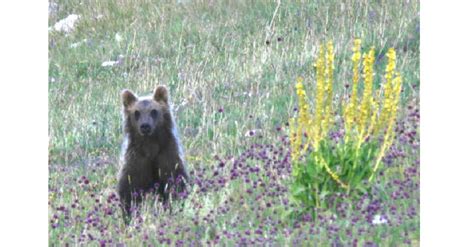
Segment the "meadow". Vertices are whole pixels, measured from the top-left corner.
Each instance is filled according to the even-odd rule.
[[[419,193],[419,1],[413,1],[252,1],[64,1],[50,2],[49,27],[72,14],[80,16],[70,32],[50,29],[49,37],[49,245],[135,246],[164,245],[189,246],[228,245],[305,246],[418,246],[420,232]],[[288,212],[300,206],[291,200],[289,192],[292,169],[288,122],[296,114],[298,103],[295,86],[298,76],[312,82],[315,77],[314,64],[319,45],[331,40],[334,45],[334,92],[336,105],[341,103],[352,81],[351,50],[354,38],[363,38],[362,50],[375,46],[375,70],[383,71],[386,64],[386,53],[391,46],[397,53],[397,68],[404,77],[394,142],[384,158],[384,169],[371,186],[372,193],[356,199],[343,195],[335,196],[332,209],[317,210],[317,217],[307,214],[297,218],[288,217]],[[120,90],[127,88],[140,95],[150,94],[158,83],[169,87],[189,171],[195,182],[187,199],[175,203],[173,212],[166,211],[151,198],[144,204],[140,214],[128,227],[123,223],[115,189],[122,136]],[[380,87],[382,79],[376,77],[374,87]],[[314,83],[307,83],[307,90],[314,91]],[[331,138],[338,138],[335,130]]]

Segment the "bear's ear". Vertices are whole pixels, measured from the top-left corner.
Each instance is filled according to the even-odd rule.
[[[127,89],[126,89],[121,92],[122,99],[123,105],[126,107],[130,106],[130,105],[138,100],[134,93]]]
[[[168,103],[168,91],[165,86],[159,85],[161,86],[157,86],[154,91],[153,98],[155,101],[160,102],[158,101],[163,101],[164,103]]]

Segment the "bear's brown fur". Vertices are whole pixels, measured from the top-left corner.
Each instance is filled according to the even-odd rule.
[[[178,138],[175,124],[168,100],[168,90],[163,86],[157,86],[152,97],[138,97],[129,90],[122,90],[124,140],[122,147],[121,168],[118,177],[118,184],[117,189],[125,216],[129,219],[131,212],[131,206],[142,201],[144,193],[151,191],[155,191],[166,201],[171,190],[180,191],[184,190],[189,177],[185,165],[179,139]]]

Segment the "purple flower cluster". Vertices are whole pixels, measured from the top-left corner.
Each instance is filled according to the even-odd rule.
[[[346,194],[328,195],[328,203],[333,210],[314,210],[314,215],[308,212],[293,218],[289,213],[302,206],[292,202],[288,188],[292,178],[288,137],[280,136],[274,144],[253,143],[237,156],[216,156],[207,164],[195,165],[190,174],[193,179],[193,187],[179,196],[186,199],[177,200],[167,207],[150,198],[139,208],[134,208],[136,215],[128,227],[123,224],[119,201],[111,185],[104,184],[103,177],[111,173],[108,167],[96,167],[93,173],[77,167],[52,167],[49,190],[50,234],[61,244],[93,244],[101,246],[150,245],[200,246],[205,245],[309,245],[321,243],[337,246],[376,246],[409,243],[417,238],[419,229],[419,136],[418,132],[419,112],[414,106],[409,106],[407,117],[398,122],[396,141],[385,158],[384,176],[378,176],[370,191],[356,199]],[[337,141],[343,133],[335,131],[329,137]],[[283,135],[282,127],[277,127],[276,134]]]

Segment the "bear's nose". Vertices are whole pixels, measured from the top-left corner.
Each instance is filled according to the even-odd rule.
[[[151,131],[151,126],[148,124],[142,124],[140,127],[141,132],[144,134],[149,134]]]

